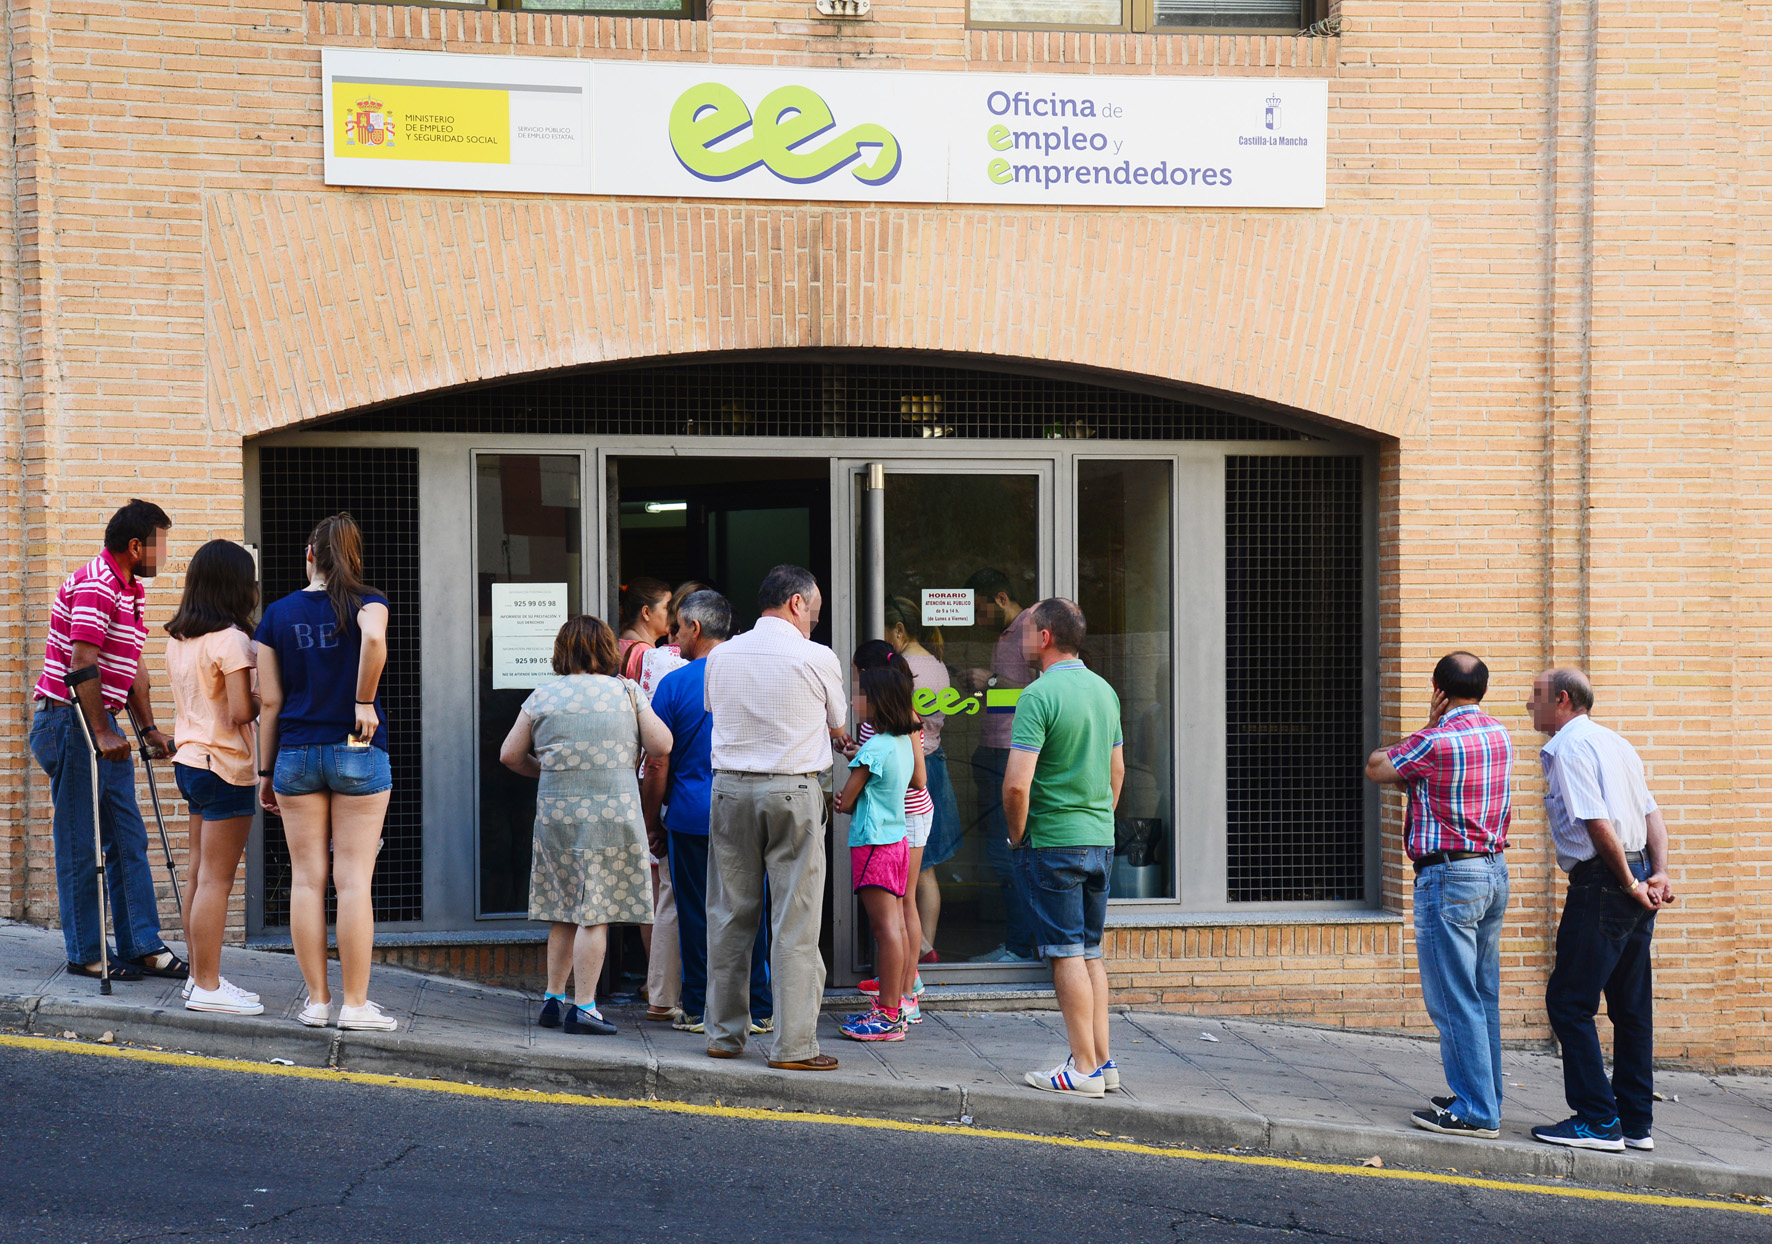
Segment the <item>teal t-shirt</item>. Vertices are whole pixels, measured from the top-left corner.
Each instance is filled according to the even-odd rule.
[[[1031,790],[1026,843],[1031,847],[1113,846],[1115,841],[1111,770],[1113,749],[1122,743],[1119,699],[1111,685],[1076,658],[1055,663],[1018,697],[1010,747],[1039,753]]]
[[[849,827],[850,847],[891,844],[903,840],[907,834],[904,812],[905,795],[914,771],[915,760],[911,735],[889,735],[876,733],[860,748],[850,763],[851,769],[865,765],[871,774],[852,812]]]

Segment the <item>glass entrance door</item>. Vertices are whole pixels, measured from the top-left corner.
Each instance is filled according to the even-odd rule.
[[[1034,677],[1020,646],[1028,608],[1052,590],[1052,483],[1050,463],[993,464],[986,470],[976,462],[875,464],[871,484],[883,486],[883,500],[870,497],[869,464],[850,464],[856,523],[853,636],[886,639],[907,659],[917,683],[919,708],[927,722],[925,738],[934,819],[916,882],[926,980],[964,980],[981,972],[1045,974],[1034,953],[1025,903],[1013,884],[1000,793],[1018,691]],[[847,955],[839,948],[837,968],[864,975],[871,968],[871,939],[858,905],[849,900],[845,825],[839,823],[833,845],[833,872],[842,887],[838,909],[850,911]]]

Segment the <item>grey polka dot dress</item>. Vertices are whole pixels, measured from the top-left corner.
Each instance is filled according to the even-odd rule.
[[[533,722],[533,747],[542,768],[538,792],[528,918],[585,925],[652,922],[653,912],[648,851],[636,772],[640,757],[636,684],[611,676],[583,674],[565,676],[534,691],[523,706]]]

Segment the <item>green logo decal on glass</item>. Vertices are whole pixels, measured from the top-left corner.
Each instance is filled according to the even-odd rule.
[[[982,707],[987,713],[1014,713],[1021,693],[1021,689],[989,689],[981,695],[964,695],[951,686],[938,691],[928,688],[918,688],[913,695],[913,707],[920,714],[926,716],[938,713],[949,716],[960,715],[976,715]]]
[[[701,181],[726,182],[762,166],[782,180],[802,185],[818,182],[871,154],[851,171],[856,179],[872,187],[893,179],[902,163],[899,141],[885,127],[870,123],[859,124],[813,148],[805,145],[835,128],[835,118],[828,105],[810,88],[794,85],[780,87],[763,97],[754,115],[737,92],[720,83],[708,82],[689,88],[673,106],[669,121],[671,147],[684,168]],[[748,129],[744,139],[715,151],[716,145]]]

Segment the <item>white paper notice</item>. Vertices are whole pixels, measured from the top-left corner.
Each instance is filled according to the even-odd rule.
[[[921,593],[921,623],[925,626],[952,625],[973,625],[976,620],[973,589],[967,588],[950,589],[923,589]]]
[[[552,660],[555,640],[567,616],[567,583],[507,584],[492,583],[493,688],[536,688],[554,679]]]

